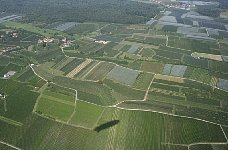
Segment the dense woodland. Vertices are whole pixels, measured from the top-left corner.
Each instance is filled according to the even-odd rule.
[[[145,22],[156,15],[159,11],[158,5],[147,4],[125,0],[25,0],[0,0],[0,10],[7,12],[21,14],[26,14],[28,22],[35,21],[53,22],[58,21],[71,21],[78,22],[93,21],[106,22],[121,23],[132,24],[141,23]]]

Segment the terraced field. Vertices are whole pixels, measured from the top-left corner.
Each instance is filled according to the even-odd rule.
[[[86,60],[79,65],[66,75],[66,77],[72,78],[73,77],[76,75],[90,63],[93,61],[91,60]]]
[[[103,62],[100,63],[94,68],[89,71],[87,75],[86,73],[86,76],[84,76],[85,79],[97,81],[98,80],[103,80],[109,72],[113,69],[115,65],[111,63]]]

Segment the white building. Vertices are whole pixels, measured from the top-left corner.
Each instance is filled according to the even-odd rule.
[[[8,73],[4,74],[4,78],[9,78],[14,75],[15,75],[16,72],[14,71],[9,71]]]

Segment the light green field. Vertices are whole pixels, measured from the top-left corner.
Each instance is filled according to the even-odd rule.
[[[103,107],[98,106],[81,101],[78,100],[76,104],[76,111],[74,115],[70,121],[71,124],[74,124],[90,128],[93,128],[99,120],[100,114],[101,116],[104,109]]]
[[[43,94],[43,97],[51,97],[56,99],[60,99],[62,101],[68,103],[66,102],[71,102],[73,105],[75,101],[75,97],[66,95],[64,94],[59,93],[50,91],[49,90],[45,90],[42,94]]]
[[[74,105],[70,105],[65,103],[62,103],[58,101],[51,100],[47,98],[43,97],[42,96],[39,100],[38,105],[36,109],[37,112],[40,112],[45,115],[65,122],[69,119],[74,110]]]

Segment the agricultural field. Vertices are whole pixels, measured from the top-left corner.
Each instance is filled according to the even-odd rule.
[[[38,103],[35,111],[46,116],[48,116],[52,118],[66,122],[70,117],[74,110],[75,106],[75,97],[63,94],[58,92],[54,92],[49,90],[44,90],[41,95],[38,99]]]
[[[143,62],[140,69],[142,71],[156,73],[161,73],[164,65],[160,63],[152,62]]]
[[[126,68],[117,66],[115,67],[108,73],[106,78],[109,79],[113,80],[117,82],[131,86],[133,85],[136,80],[137,76],[138,78],[139,72],[137,71]]]
[[[187,50],[191,50],[193,52],[206,53],[210,53],[212,48],[218,48],[218,46],[216,42],[206,41],[190,39],[185,38],[173,37],[169,37],[168,40],[169,38],[168,42],[168,46],[175,47],[175,48],[179,48]]]
[[[167,75],[179,77],[183,77],[187,68],[187,66],[179,65],[177,65],[165,64],[162,74]]]
[[[140,89],[145,90],[149,87],[151,82],[152,82],[154,75],[155,74],[147,73],[140,73],[137,78],[134,84],[133,83],[133,87]]]
[[[184,77],[187,78],[194,80],[200,81],[206,83],[210,84],[211,80],[212,80],[212,76],[210,75],[209,71],[204,69],[198,68],[188,67],[186,71],[185,72]]]
[[[223,79],[219,79],[217,85],[217,87],[222,88],[220,89],[228,90],[228,81]]]
[[[101,117],[104,110],[104,108],[100,106],[98,106],[81,101],[77,101],[76,104],[76,109],[75,114],[74,114],[69,122],[71,124],[73,124],[85,127],[92,128],[96,126],[98,122],[100,117]]]
[[[105,62],[102,62],[100,63],[88,72],[87,73],[84,77],[86,79],[91,80],[95,80],[95,81],[99,80],[99,81],[103,80],[106,76],[115,66],[114,64]]]
[[[78,0],[72,1],[67,0],[55,2],[39,0],[35,2],[29,1],[12,2],[9,0],[1,2],[0,9],[5,12],[0,12],[0,149],[41,150],[57,149],[62,150],[117,150],[121,149],[132,150],[227,150],[228,124],[228,59],[227,18],[214,17],[214,11],[225,11],[225,9],[210,7],[203,8],[206,4],[211,6],[210,2],[194,2],[190,11],[189,5],[182,1],[180,6],[178,1],[163,0],[159,2],[144,0],[104,0],[96,1],[92,0],[82,1]],[[21,17],[11,21],[11,17],[22,15]],[[197,7],[202,4],[202,10]],[[34,9],[31,4],[37,5]],[[9,13],[9,8],[14,11]],[[18,7],[22,9],[18,13]],[[5,4],[11,2],[9,6]]]

